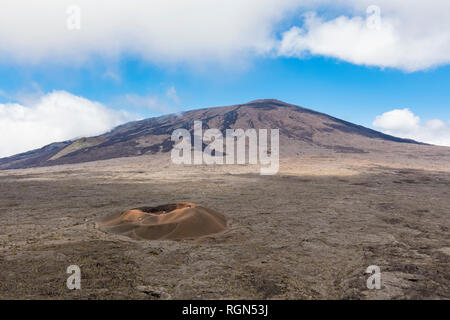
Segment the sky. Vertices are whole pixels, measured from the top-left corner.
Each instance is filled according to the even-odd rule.
[[[156,0],[144,2],[138,0],[54,1],[1,0],[0,21],[0,157],[38,148],[53,142],[101,134],[124,122],[193,109],[244,103],[255,99],[274,98],[329,114],[336,117],[394,135],[440,145],[450,146],[450,11],[449,0],[420,1],[416,0],[226,0]]]

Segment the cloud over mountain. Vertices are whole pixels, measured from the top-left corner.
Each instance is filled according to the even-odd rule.
[[[408,138],[427,143],[445,146],[450,146],[450,124],[438,119],[434,119],[424,122],[409,109],[405,108],[406,109],[397,109],[383,113],[382,115],[377,116],[373,123],[376,128],[380,128],[382,132],[404,138]]]
[[[29,105],[24,105],[16,103],[0,104],[0,158],[40,147],[53,142],[72,139],[76,137],[96,135],[106,132],[116,126],[132,119],[130,115],[124,112],[111,110],[99,103],[62,91],[55,91],[43,96],[37,101]]]
[[[450,11],[450,2],[445,0],[434,0],[425,2],[418,0],[378,0],[375,7],[373,1],[359,0],[349,0],[347,1],[333,1],[340,9],[347,8],[354,14],[345,13],[332,18],[322,17],[314,11],[304,14],[304,24],[300,26],[293,26],[288,31],[284,32],[279,50],[279,55],[302,57],[306,55],[316,55],[336,58],[353,64],[373,66],[398,68],[410,72],[450,63],[450,57],[450,22],[448,18]]]
[[[408,71],[415,71],[450,63],[450,21],[448,17],[450,10],[450,2],[446,0],[431,0],[426,2],[418,0],[380,0],[376,2],[377,10],[367,10],[373,3],[368,0],[226,0],[209,1],[205,0],[157,0],[146,2],[135,0],[99,0],[95,1],[79,0],[75,3],[80,10],[80,29],[69,29],[67,23],[77,11],[66,11],[74,2],[66,0],[55,1],[47,0],[38,1],[17,0],[3,3],[0,15],[0,57],[22,63],[36,63],[45,59],[54,63],[84,62],[93,56],[116,58],[124,54],[135,54],[148,61],[169,64],[183,62],[198,64],[209,62],[220,62],[238,65],[247,59],[260,56],[285,56],[302,58],[309,55],[331,57],[359,65],[397,68]],[[380,20],[373,18],[379,8]],[[301,16],[303,20],[298,22],[295,18]]]

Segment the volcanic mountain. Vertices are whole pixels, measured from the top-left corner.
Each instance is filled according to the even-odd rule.
[[[117,127],[111,131],[100,136],[83,138],[64,142],[53,143],[42,148],[6,158],[0,159],[0,169],[12,169],[67,164],[159,153],[169,153],[172,148],[171,134],[175,129],[183,128],[193,132],[194,121],[203,121],[203,129],[216,128],[223,132],[227,129],[246,129],[250,128],[261,129],[279,129],[280,137],[280,157],[293,157],[305,154],[331,154],[347,153],[360,154],[374,152],[381,152],[388,147],[403,147],[407,145],[424,146],[416,141],[398,138],[335,118],[331,116],[305,108],[293,105],[276,100],[258,100],[243,104],[187,111],[181,114],[174,114],[132,122]]]

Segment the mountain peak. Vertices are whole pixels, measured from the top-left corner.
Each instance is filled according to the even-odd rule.
[[[243,104],[241,105],[251,105],[256,107],[261,106],[275,105],[276,106],[284,106],[286,107],[293,106],[293,105],[277,99],[256,99]]]
[[[179,116],[165,116],[128,123],[120,126],[109,132],[99,136],[52,144],[50,146],[0,160],[0,169],[11,169],[84,162],[159,153],[169,153],[174,145],[171,139],[172,132],[177,129],[183,128],[192,132],[194,121],[202,121],[205,128],[217,128],[223,132],[227,129],[279,129],[280,137],[280,157],[294,157],[307,152],[312,154],[337,153],[367,153],[369,148],[373,150],[383,150],[387,143],[418,143],[414,141],[398,138],[308,109],[300,107],[275,99],[257,99],[244,104],[187,111]]]
[[[283,101],[277,99],[269,98],[267,99],[258,99],[250,101],[244,104],[266,103],[275,103],[287,105],[291,105]]]

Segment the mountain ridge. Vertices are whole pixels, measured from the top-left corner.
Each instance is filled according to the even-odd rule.
[[[85,162],[158,153],[167,153],[172,149],[173,143],[169,138],[175,129],[183,128],[192,132],[194,120],[199,120],[203,122],[205,128],[218,128],[223,132],[227,129],[239,128],[246,129],[250,128],[261,129],[280,128],[281,156],[295,156],[295,152],[290,152],[295,149],[297,154],[307,150],[317,149],[334,151],[340,153],[366,153],[365,147],[368,143],[381,142],[426,145],[417,141],[395,137],[314,110],[291,104],[275,99],[258,99],[246,103],[185,111],[180,114],[171,114],[134,121],[123,124],[102,135],[52,143],[41,148],[0,159],[0,170],[24,168]],[[295,144],[295,148],[289,147]]]

